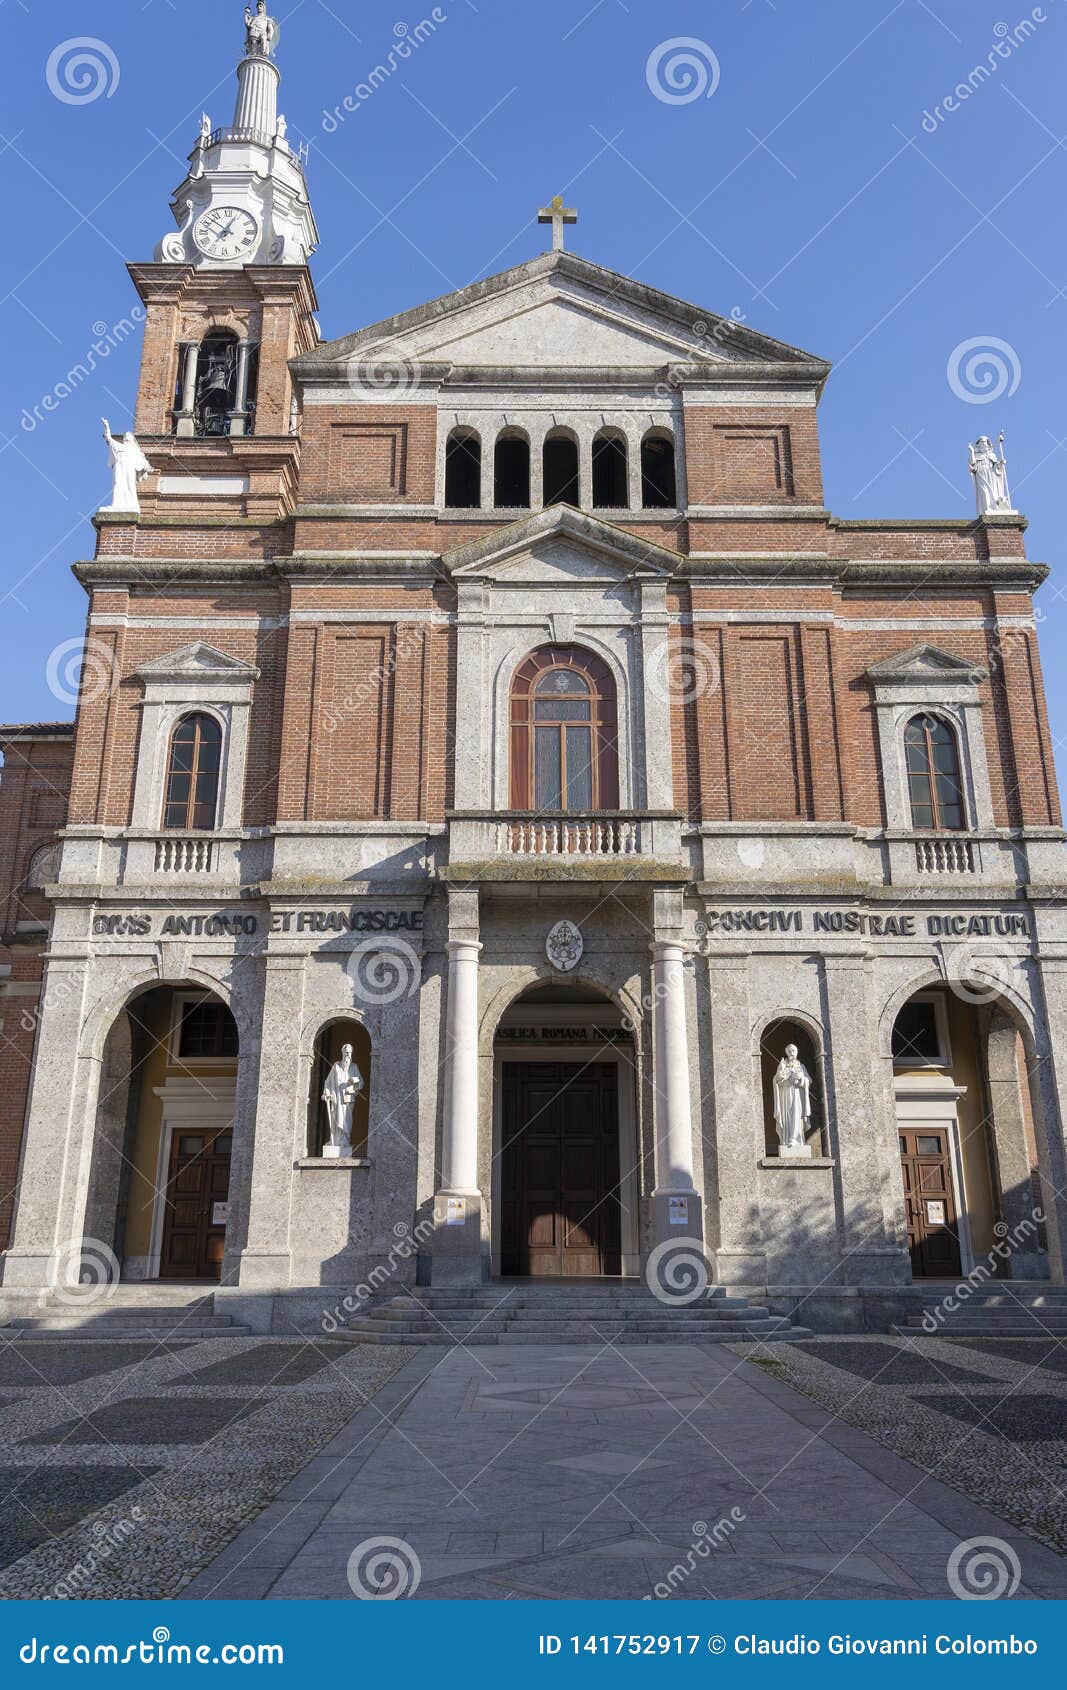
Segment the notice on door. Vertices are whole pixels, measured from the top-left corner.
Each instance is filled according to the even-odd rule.
[[[215,1201],[212,1206],[212,1218],[211,1222],[212,1226],[225,1226],[228,1222],[228,1202],[224,1201]]]
[[[926,1200],[926,1217],[928,1225],[944,1225],[946,1221],[946,1206],[944,1201]]]

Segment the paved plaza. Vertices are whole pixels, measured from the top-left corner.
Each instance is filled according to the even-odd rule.
[[[1067,1560],[785,1386],[775,1375],[720,1346],[502,1347],[424,1351],[289,1484],[277,1501],[188,1588],[191,1597],[350,1598],[375,1586],[423,1599],[678,1598],[910,1599],[950,1597],[949,1562],[962,1543],[993,1537],[1017,1597],[1067,1597]],[[961,1351],[956,1376],[997,1394],[1004,1366]],[[945,1391],[944,1362],[932,1366],[920,1351],[913,1362]],[[873,1338],[890,1362],[909,1346]],[[1048,1375],[1043,1390],[1062,1391],[1062,1379]]]
[[[228,1337],[161,1343],[19,1340],[0,1349],[0,1596],[345,1599],[386,1594],[426,1599],[669,1598],[938,1599],[985,1578],[1015,1597],[1067,1597],[1064,1488],[1067,1456],[1067,1348],[1053,1340],[908,1341],[883,1337],[821,1338],[794,1345],[612,1345],[608,1331],[602,1344],[383,1349],[341,1341]]]

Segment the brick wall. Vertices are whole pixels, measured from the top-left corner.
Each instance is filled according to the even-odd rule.
[[[0,730],[0,753],[4,758],[0,781],[0,968],[0,1001],[0,1249],[8,1243],[22,1134],[32,1069],[43,964],[44,928],[50,919],[49,905],[42,893],[28,889],[25,883],[34,855],[51,842],[65,822],[73,751],[71,735],[55,729],[52,734]]]

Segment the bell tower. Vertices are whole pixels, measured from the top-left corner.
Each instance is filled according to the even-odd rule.
[[[129,271],[147,311],[135,428],[160,476],[147,484],[141,506],[146,517],[167,515],[176,500],[219,499],[219,510],[247,516],[280,516],[292,508],[298,456],[297,404],[288,363],[318,343],[315,293],[307,264],[319,241],[305,178],[306,150],[291,148],[278,103],[281,75],[276,56],[281,28],[263,0],[245,10],[245,51],[237,69],[237,89],[232,124],[216,128],[204,113],[185,177],[171,199],[176,228],[159,240],[152,263],[131,263]]]

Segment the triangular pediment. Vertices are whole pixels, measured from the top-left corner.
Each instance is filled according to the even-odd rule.
[[[904,684],[911,682],[924,683],[932,680],[977,682],[985,678],[988,671],[983,666],[927,644],[920,644],[870,667],[866,673],[873,682]]]
[[[457,579],[474,578],[500,579],[516,584],[582,583],[609,580],[619,582],[635,575],[670,577],[680,565],[681,555],[565,505],[534,513],[443,555],[444,568]]]
[[[198,642],[147,662],[136,671],[141,678],[155,680],[172,679],[179,680],[202,679],[236,681],[250,681],[259,678],[259,669],[202,642]]]
[[[768,374],[789,371],[819,384],[829,369],[822,361],[735,321],[651,288],[570,253],[551,253],[322,346],[295,364],[303,380],[326,380],[375,362],[450,369],[643,370],[675,363],[714,368],[768,366]]]

